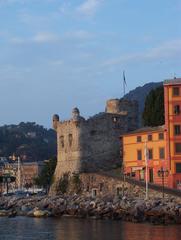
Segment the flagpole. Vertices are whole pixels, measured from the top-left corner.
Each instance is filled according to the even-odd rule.
[[[146,170],[145,168],[146,172],[145,175],[146,189],[146,193],[145,200],[148,200],[148,166],[147,151],[147,142],[145,139],[145,162]]]
[[[125,71],[123,71],[123,96],[125,96],[125,88],[126,82],[125,75]]]
[[[123,90],[124,92],[123,93],[125,97],[125,82],[123,80]]]

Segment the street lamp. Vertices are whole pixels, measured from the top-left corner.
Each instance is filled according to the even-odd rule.
[[[162,178],[162,197],[164,200],[164,181],[165,177],[168,177],[169,173],[169,171],[168,170],[164,170],[162,166],[160,170],[158,170],[158,176]]]
[[[148,152],[147,145],[147,141],[145,141],[144,151],[145,153],[145,172],[146,170],[145,175],[145,180],[146,184],[145,189],[146,187],[146,193],[145,200],[148,200]]]

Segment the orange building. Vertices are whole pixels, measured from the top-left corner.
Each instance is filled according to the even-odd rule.
[[[165,125],[151,128],[152,127],[145,127],[129,133],[122,136],[123,146],[123,161],[125,174],[126,174],[138,180],[145,180],[146,172],[146,158],[148,165],[148,169],[147,173],[149,182],[157,184],[161,184],[162,180],[158,173],[162,169],[168,174],[165,174],[164,182],[166,186],[173,188],[179,188],[181,185],[181,78],[177,79],[167,80],[164,81],[164,95],[165,117]]]

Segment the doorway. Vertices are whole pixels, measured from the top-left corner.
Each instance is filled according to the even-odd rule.
[[[151,169],[153,168],[149,169],[149,182],[152,183],[153,183],[154,178],[153,169]]]

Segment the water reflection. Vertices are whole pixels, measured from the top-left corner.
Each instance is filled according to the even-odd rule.
[[[137,239],[144,240],[179,240],[180,238],[180,234],[179,232],[180,226],[176,225],[166,226],[155,226],[147,224],[137,224],[127,223],[123,223],[122,225],[123,235],[123,239],[130,240],[139,240]]]
[[[5,218],[0,218],[0,240],[7,240],[11,239],[16,240],[55,240],[117,240],[180,240],[180,231],[179,233],[180,226],[154,226],[147,224],[135,224],[122,222],[108,221],[84,220],[74,219],[70,218],[54,219],[43,219],[25,218],[19,217],[11,219]]]

